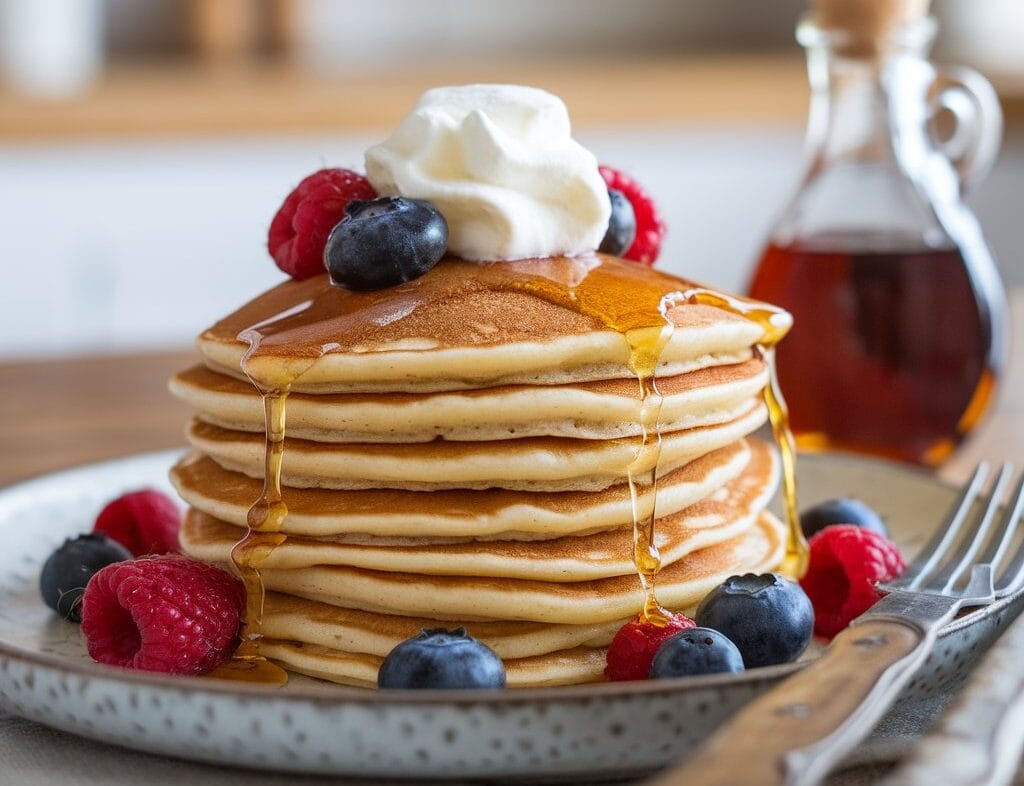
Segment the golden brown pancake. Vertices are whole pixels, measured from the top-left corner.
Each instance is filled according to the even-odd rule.
[[[597,491],[622,482],[636,455],[638,439],[596,441],[549,437],[474,443],[441,441],[407,444],[328,444],[297,439],[286,439],[281,478],[285,485],[303,488],[313,487],[343,489],[392,488],[414,490],[506,488],[533,491]],[[761,400],[752,400],[729,422],[663,435],[658,470],[663,475],[696,458],[750,434],[765,422],[767,413]],[[186,433],[194,448],[210,456],[223,467],[259,478],[263,471],[264,439],[257,434],[225,429],[194,419]]]
[[[268,596],[267,639],[262,640],[261,652],[284,667],[319,679],[363,687],[374,687],[383,658],[397,642],[416,634],[417,629],[446,625],[430,618],[398,617],[333,607],[324,603],[306,603],[294,597],[272,593]],[[562,624],[545,625],[527,622],[469,622],[468,631],[493,647],[504,660],[509,687],[552,686],[602,681],[606,655],[606,645],[623,621],[575,626]],[[777,565],[784,549],[782,525],[765,513],[759,526],[746,536],[748,541],[765,540],[767,561],[738,563],[737,570],[765,571]],[[664,585],[659,596],[664,604],[680,608],[665,598],[676,593]],[[694,582],[707,583],[697,577],[706,565],[689,572]],[[669,569],[662,576],[673,573],[677,583],[685,571]],[[723,547],[705,550],[713,553]]]
[[[385,539],[366,536],[351,536],[329,539],[292,536],[276,547],[261,564],[262,569],[299,570],[318,565],[339,565],[389,572],[416,573],[422,575],[500,577],[558,582],[573,582],[634,574],[635,568],[632,559],[633,527],[544,541],[474,541],[461,543],[439,542],[419,538]],[[674,563],[694,552],[741,534],[750,527],[774,493],[779,473],[772,453],[760,450],[745,473],[711,496],[679,512],[659,519],[655,534],[664,567]],[[187,514],[181,532],[182,548],[191,556],[211,562],[228,562],[232,546],[240,537],[239,529],[192,508]]]
[[[283,488],[283,498],[289,511],[282,530],[286,534],[319,537],[364,533],[383,537],[410,537],[459,540],[476,539],[543,539],[600,531],[633,524],[628,487],[620,484],[598,492],[522,492],[500,489],[421,492],[385,489],[348,490]],[[248,508],[260,496],[262,481],[223,468],[207,456],[194,454],[182,459],[171,471],[171,480],[184,500],[195,508],[239,527],[245,527]],[[661,515],[670,515],[705,498],[742,473],[751,460],[752,452],[765,453],[771,450],[757,439],[738,440],[688,463],[662,477],[658,484],[657,509]]]
[[[384,614],[349,609],[270,591],[266,596],[263,631],[268,638],[303,642],[343,651],[385,656],[399,643],[425,629],[450,626],[433,619]],[[465,624],[468,632],[489,646],[503,659],[523,658],[579,647],[593,648],[607,646],[625,620],[595,625],[566,625],[519,621],[469,622]]]
[[[635,575],[570,583],[478,577],[429,576],[333,566],[316,566],[299,570],[264,570],[263,575],[265,586],[276,591],[349,608],[462,622],[473,620],[524,620],[575,625],[598,624],[632,616],[642,605],[642,591]],[[658,576],[658,597],[667,608],[689,608],[730,575],[737,573],[769,571],[779,564],[785,548],[785,528],[767,511],[749,531],[727,541],[696,552],[666,568]]]
[[[346,652],[298,642],[264,640],[260,649],[270,659],[285,668],[312,677],[355,687],[374,688],[377,683],[377,676],[383,657]],[[504,661],[509,688],[549,687],[602,681],[606,657],[604,649],[577,648],[534,657]]]
[[[326,274],[301,281],[288,281],[262,294],[203,333],[197,343],[209,366],[238,377],[247,344],[238,334],[257,324],[265,336],[257,356],[250,358],[250,370],[262,379],[295,379],[293,390],[309,392],[458,390],[500,384],[560,384],[598,379],[631,378],[628,343],[621,328],[658,325],[659,303],[696,285],[663,272],[599,254],[590,256],[480,263],[449,259],[414,281],[376,292],[353,292],[332,286]],[[676,329],[660,356],[659,375],[671,377],[728,357],[743,359],[762,334],[760,326],[710,305],[679,304],[662,309]]]
[[[544,436],[609,439],[640,435],[639,389],[635,380],[617,379],[556,386],[507,386],[434,394],[383,393],[369,394],[292,394],[288,400],[288,433],[293,437],[326,442],[424,442],[438,438],[475,441]],[[663,398],[660,419],[662,433],[726,422],[741,404],[758,395],[768,379],[766,367],[762,360],[752,359],[743,363],[717,366],[659,380],[658,388]],[[264,433],[264,406],[253,384],[197,365],[173,377],[170,387],[173,394],[195,407],[201,420],[226,428]]]

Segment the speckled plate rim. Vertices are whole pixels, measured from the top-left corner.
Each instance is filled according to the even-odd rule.
[[[136,671],[85,661],[72,661],[60,656],[39,652],[0,640],[0,655],[32,665],[92,678],[114,679],[136,685],[182,691],[194,691],[284,702],[298,701],[324,705],[360,704],[385,705],[429,705],[441,701],[450,705],[511,704],[542,702],[565,702],[623,695],[663,694],[683,689],[709,689],[739,683],[752,686],[774,682],[802,668],[800,663],[754,669],[737,674],[700,676],[650,682],[597,683],[584,685],[543,688],[526,688],[499,692],[458,690],[448,691],[379,691],[335,685],[327,693],[312,686],[293,687],[285,694],[277,688],[216,679],[165,675]],[[20,481],[0,490],[0,509],[55,483],[69,481],[102,468],[114,469],[141,461],[165,462],[169,468],[182,453],[179,449],[136,454],[108,461],[90,463]],[[809,460],[826,455],[830,463],[855,467],[869,463],[886,467],[894,473],[908,475],[954,490],[953,486],[927,470],[890,461],[841,453],[811,454]],[[942,630],[940,640],[1008,606],[1017,598],[1010,597],[960,617]]]

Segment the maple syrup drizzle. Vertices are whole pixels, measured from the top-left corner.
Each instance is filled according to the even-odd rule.
[[[525,291],[599,321],[604,327],[622,335],[629,348],[627,366],[639,384],[641,436],[634,457],[626,470],[633,523],[633,562],[644,594],[639,619],[663,628],[671,619],[673,614],[660,605],[656,595],[656,579],[662,563],[656,537],[657,472],[662,442],[660,423],[662,399],[656,384],[656,374],[662,352],[673,335],[674,327],[666,312],[675,298],[675,293],[665,293],[665,284],[670,281],[660,275],[646,280],[646,286],[636,288],[631,292],[620,287],[609,286],[607,261],[594,267],[573,284],[564,287],[546,276],[527,276],[511,283],[509,288]]]
[[[655,539],[657,484],[657,471],[661,448],[660,414],[663,401],[656,384],[656,371],[662,350],[670,339],[673,332],[671,321],[659,328],[637,329],[626,333],[625,337],[630,346],[630,369],[636,377],[640,388],[640,413],[641,441],[635,457],[628,469],[627,477],[631,500],[633,524],[633,559],[644,594],[644,601],[641,613],[642,619],[658,627],[664,627],[673,615],[661,606],[656,597],[655,587],[657,574],[661,567],[661,556]]]
[[[247,512],[247,534],[232,548],[231,558],[245,585],[246,602],[240,644],[232,661],[238,669],[263,673],[272,679],[260,681],[287,682],[287,675],[282,669],[280,676],[272,672],[278,668],[266,660],[259,652],[265,594],[260,567],[273,550],[287,539],[280,531],[287,515],[287,507],[282,498],[280,475],[284,451],[285,419],[287,394],[285,390],[263,393],[266,425],[266,439],[264,455],[264,486],[260,497]]]
[[[262,396],[265,418],[264,477],[263,492],[247,513],[247,533],[231,549],[231,559],[243,582],[245,589],[245,607],[239,645],[230,661],[212,674],[223,678],[282,685],[288,680],[286,671],[266,659],[260,652],[265,591],[260,568],[273,551],[288,539],[281,530],[289,513],[282,494],[281,474],[285,447],[287,398],[292,384],[299,375],[278,374],[276,380],[258,377],[248,361],[258,351],[262,338],[258,326],[240,333],[239,338],[249,342],[250,346],[240,365]]]
[[[796,579],[802,578],[807,569],[809,555],[806,540],[800,525],[796,481],[796,445],[789,423],[789,413],[779,385],[774,349],[792,327],[792,317],[785,311],[760,302],[748,300],[705,289],[691,289],[682,294],[683,301],[713,306],[748,319],[763,328],[763,336],[756,346],[757,352],[767,365],[769,373],[769,381],[763,393],[773,434],[779,450],[782,465],[783,497],[787,526],[786,556],[779,570],[785,574]]]

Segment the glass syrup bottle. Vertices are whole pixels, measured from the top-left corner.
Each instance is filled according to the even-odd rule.
[[[794,329],[778,349],[778,371],[799,448],[806,450],[846,449],[935,466],[947,458],[978,423],[990,404],[1007,352],[1006,294],[976,219],[963,202],[964,193],[985,176],[995,159],[1001,136],[1001,113],[993,89],[978,73],[964,69],[938,69],[926,57],[938,26],[926,13],[927,0],[819,0],[797,29],[797,39],[806,48],[812,94],[806,144],[810,162],[799,188],[775,226],[751,281],[751,296],[787,308],[795,317]],[[940,139],[942,120],[953,129]]]

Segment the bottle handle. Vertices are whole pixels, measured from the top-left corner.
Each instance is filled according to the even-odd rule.
[[[988,175],[997,158],[1002,139],[1003,117],[997,94],[989,81],[977,71],[963,66],[939,66],[928,92],[929,123],[936,145],[950,161],[958,175],[961,193],[967,194]],[[944,111],[952,116],[954,123],[952,133],[941,141],[935,131],[936,120]]]

